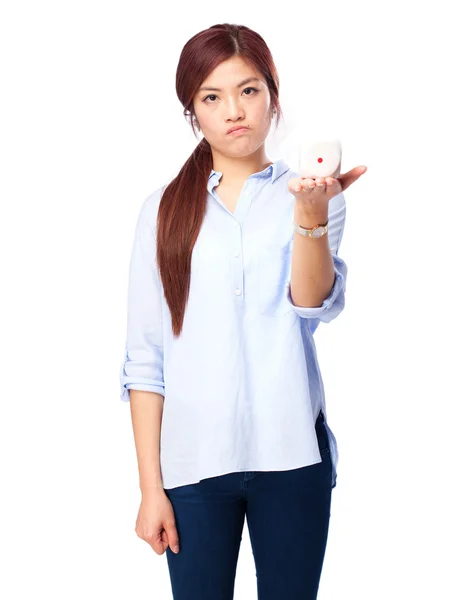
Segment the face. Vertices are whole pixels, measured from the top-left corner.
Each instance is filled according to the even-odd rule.
[[[270,95],[265,80],[257,70],[239,57],[234,57],[218,65],[201,85],[194,99],[194,112],[202,132],[210,146],[228,157],[245,156],[253,153],[263,144],[269,132],[271,123],[270,102]],[[227,134],[229,128],[240,125],[249,126],[247,132],[236,134]],[[243,81],[251,78],[257,78],[247,82]],[[218,88],[217,90],[200,88]]]

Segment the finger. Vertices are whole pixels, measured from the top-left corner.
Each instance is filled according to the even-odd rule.
[[[321,177],[320,177],[316,179],[316,184],[318,188],[320,191],[324,191],[326,188],[326,182],[325,178]]]
[[[289,190],[291,193],[295,191],[297,186],[300,185],[300,178],[290,178],[288,182],[288,186]]]
[[[307,193],[314,187],[315,183],[313,179],[311,178],[301,178],[300,181],[301,189],[297,191],[297,186],[295,190],[296,191],[305,192]]]
[[[165,554],[164,553],[166,549],[166,545],[160,540],[158,540],[150,544],[153,550],[159,555]]]
[[[167,549],[169,545],[169,540],[168,535],[165,529],[163,529],[161,533],[161,538],[162,542],[159,545],[159,547],[157,553],[159,554],[163,554]]]
[[[164,553],[165,549],[164,542],[160,533],[156,534],[157,533],[145,536],[144,541],[146,541],[157,554],[160,555]]]
[[[308,181],[304,178],[297,178],[294,183],[294,184],[293,188],[295,192],[300,192],[304,191],[305,188],[306,190],[306,181]]]

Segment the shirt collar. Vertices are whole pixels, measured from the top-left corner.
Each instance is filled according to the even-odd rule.
[[[261,171],[250,176],[267,179],[271,177],[271,183],[273,183],[284,173],[289,170],[289,167],[283,159],[279,159]],[[207,189],[211,193],[214,186],[219,184],[219,181],[223,173],[212,169],[208,179]]]

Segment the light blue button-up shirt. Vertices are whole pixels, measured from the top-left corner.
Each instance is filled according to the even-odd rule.
[[[320,410],[324,413],[333,466],[332,488],[336,486],[337,444],[327,420],[324,390],[313,335],[320,322],[331,322],[344,308],[347,265],[338,255],[345,221],[345,199],[341,192],[330,201],[328,238],[335,269],[335,282],[330,294],[320,307],[311,308],[294,306],[290,291],[294,206],[295,197],[288,191],[288,179],[299,176],[281,158],[260,172],[251,175],[246,179],[233,214],[215,192],[223,173],[212,170],[207,183],[207,210],[192,256],[190,293],[181,336],[177,339],[172,336],[171,320],[156,262],[156,217],[164,185],[146,198],[138,215],[129,268],[127,336],[124,359],[120,367],[121,400],[129,402],[129,389],[152,391],[164,396],[160,450],[162,482],[165,489],[198,482],[202,479],[240,471],[261,471],[294,469],[322,461],[314,426]]]

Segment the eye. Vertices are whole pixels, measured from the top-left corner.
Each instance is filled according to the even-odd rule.
[[[250,96],[254,96],[258,91],[258,89],[253,87],[248,87],[244,89],[244,93],[247,90],[253,90],[254,93],[250,93],[246,95]],[[214,97],[214,98],[218,97],[214,94],[210,94],[203,99],[202,102],[204,102],[209,98]],[[207,102],[210,103],[214,103],[212,102]]]

